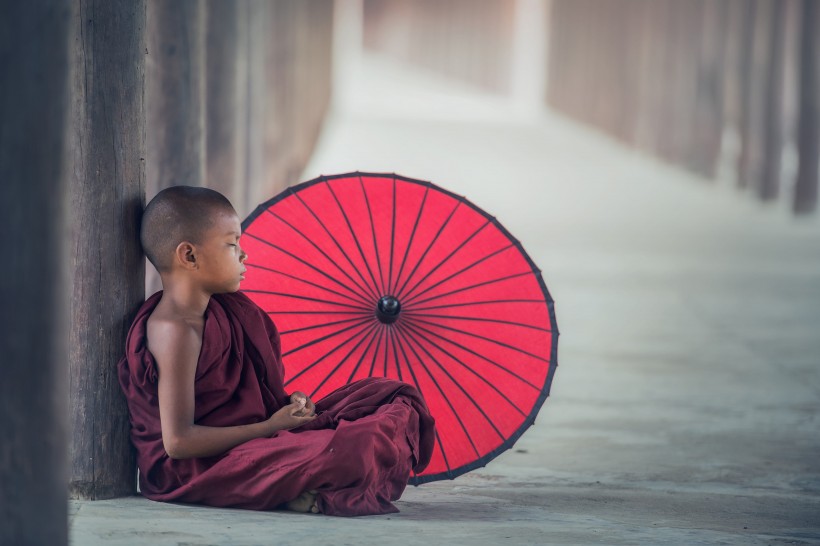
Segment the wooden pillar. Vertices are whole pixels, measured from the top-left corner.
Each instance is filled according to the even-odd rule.
[[[702,30],[696,53],[696,77],[697,85],[693,108],[693,131],[691,135],[687,165],[694,171],[710,179],[714,177],[720,152],[724,126],[723,101],[723,75],[725,68],[725,35],[728,19],[729,2],[708,0],[701,3],[699,18],[696,22]]]
[[[314,147],[330,100],[331,53],[333,4],[324,0],[289,0],[272,4],[270,12],[270,39],[268,43],[267,73],[272,83],[269,87],[267,105],[268,140],[271,151],[273,175],[266,184],[274,192],[298,181]]]
[[[727,138],[722,142],[727,145],[721,147],[719,160],[721,177],[736,176],[739,146],[742,129],[743,95],[749,93],[744,84],[743,57],[749,53],[744,50],[745,30],[744,26],[748,9],[747,0],[726,0],[726,25],[722,32],[724,57],[723,57],[722,92],[722,122]]]
[[[239,209],[244,202],[245,175],[244,132],[246,117],[246,90],[244,78],[247,68],[247,58],[243,31],[247,22],[244,12],[247,7],[246,3],[209,0],[207,6],[208,11],[206,29],[206,85],[205,96],[206,112],[205,116],[206,178],[205,185],[222,193]]]
[[[147,4],[146,40],[147,45],[145,106],[146,120],[146,202],[162,189],[175,185],[202,185],[205,181],[205,141],[204,118],[205,68],[205,31],[206,11],[205,0],[153,0]],[[151,263],[146,260],[146,294],[152,294],[161,289],[160,276]]]
[[[763,105],[764,110],[761,158],[762,162],[757,187],[759,197],[764,200],[772,200],[778,196],[780,184],[781,156],[783,148],[783,105],[784,71],[785,22],[786,4],[781,0],[775,0],[771,6],[768,33],[765,99]]]
[[[664,20],[668,7],[666,2],[659,0],[647,0],[641,4],[641,19],[639,31],[641,37],[640,54],[641,63],[638,92],[635,98],[638,117],[635,130],[635,141],[639,147],[651,153],[658,153],[660,136],[663,132],[660,123],[666,102],[663,92],[663,82],[667,80],[664,71],[665,41],[658,38],[665,35]]]
[[[781,60],[774,57],[778,54],[777,33],[783,21],[782,14],[782,3],[778,0],[754,0],[750,7],[755,10],[752,25],[753,36],[748,77],[749,95],[745,107],[744,117],[745,131],[742,141],[741,163],[739,167],[740,185],[752,188],[764,199],[776,194],[776,187],[779,182],[779,155],[782,137],[777,131],[779,119],[779,102],[781,98],[782,78],[779,68],[775,63]]]
[[[72,426],[70,492],[71,498],[100,499],[132,494],[135,489],[135,461],[129,441],[129,424],[127,408],[118,383],[116,364],[123,353],[126,334],[144,294],[144,269],[138,234],[139,217],[144,205],[145,162],[144,85],[146,5],[140,0],[94,0],[78,3],[74,29],[72,90],[72,174],[70,185],[72,220],[71,257],[73,261],[69,363],[70,377],[70,418]]]
[[[800,57],[799,117],[798,144],[799,164],[793,204],[793,210],[797,213],[808,213],[816,210],[818,198],[818,170],[820,159],[820,0],[803,0]]]
[[[70,6],[60,0],[35,2],[3,2],[0,6],[0,58],[4,59],[0,79],[0,121],[0,230],[8,241],[15,241],[13,251],[8,252],[0,272],[0,299],[4,308],[0,316],[0,349],[3,377],[0,383],[0,429],[4,433],[0,448],[0,544],[29,545],[67,545],[66,455],[67,399],[65,356],[67,349],[67,302],[64,234],[66,230],[64,147],[67,108],[68,48],[71,20]]]
[[[146,199],[150,200],[159,190],[175,185],[200,185],[204,182],[205,150],[204,126],[205,20],[205,0],[152,0],[147,6],[146,113],[147,154],[146,161]]]
[[[270,145],[270,135],[278,130],[268,122],[269,101],[268,95],[275,92],[276,79],[268,76],[266,63],[268,55],[268,44],[271,39],[270,33],[271,14],[274,4],[266,0],[250,0],[246,12],[248,32],[246,37],[248,60],[246,95],[246,129],[247,135],[245,140],[246,174],[245,178],[244,203],[234,205],[246,212],[252,211],[256,206],[274,195],[269,184],[275,162],[275,145]]]
[[[760,84],[755,80],[754,59],[754,50],[756,38],[756,27],[757,13],[762,0],[745,0],[742,4],[741,28],[739,64],[739,83],[740,93],[738,122],[740,146],[737,162],[737,186],[741,188],[748,186],[751,175],[753,131],[753,120],[755,112],[753,102],[753,91]]]

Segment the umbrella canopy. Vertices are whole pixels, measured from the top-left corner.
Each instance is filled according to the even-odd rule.
[[[432,460],[425,472],[410,479],[415,484],[453,477],[483,465],[510,447],[531,424],[548,394],[556,367],[558,333],[552,300],[538,269],[517,241],[495,219],[465,199],[428,182],[396,175],[357,172],[318,178],[290,188],[257,208],[243,223],[242,247],[249,255],[243,291],[271,316],[280,330],[287,389],[301,390],[318,399],[346,383],[370,376],[386,376],[417,386],[436,420],[437,440]]]

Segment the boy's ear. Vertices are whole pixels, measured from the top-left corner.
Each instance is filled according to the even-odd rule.
[[[195,246],[189,242],[183,241],[176,247],[175,256],[177,262],[185,269],[197,269],[198,267],[196,252]]]

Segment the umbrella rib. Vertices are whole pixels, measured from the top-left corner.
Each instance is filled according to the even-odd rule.
[[[424,394],[407,356],[403,345],[397,337],[396,344],[400,348],[405,360],[407,368],[420,395],[424,398]],[[451,470],[446,453],[444,449],[444,445],[441,441],[438,431],[438,427],[434,427],[434,431],[438,445],[444,459],[447,471],[449,477]],[[460,423],[460,418],[456,413],[446,396],[442,397],[450,407],[456,417]],[[465,429],[465,434],[472,444],[472,441]],[[434,384],[438,387],[437,383],[433,380]],[[461,423],[463,430],[465,426]],[[477,456],[479,452],[476,450]],[[440,386],[439,391],[441,392]]]
[[[347,308],[354,309],[358,311],[369,311],[369,309],[364,307],[343,303],[326,300],[300,295],[281,292],[253,289],[247,289],[242,291],[245,293],[255,293],[273,295],[293,298],[317,302],[330,305],[334,305]]]
[[[350,287],[342,283],[341,282],[305,260],[271,242],[247,232],[244,232],[249,236],[282,252],[288,255],[312,269],[344,288],[348,290],[356,296],[360,296],[361,295]]]
[[[394,289],[398,287],[399,281],[404,267],[417,230],[418,225],[424,208],[429,191],[429,187],[426,187],[418,213],[411,232],[410,238],[407,244],[396,278],[396,282]]]
[[[456,205],[455,205],[426,248],[419,259],[416,262],[413,268],[404,281],[401,287],[397,290],[398,294],[397,297],[401,300],[404,296],[404,290],[432,248],[439,238],[441,234],[451,220],[459,206],[461,205],[461,201],[457,201]]]
[[[271,315],[295,315],[318,314],[326,315],[333,314],[357,315],[362,316],[367,315],[369,316],[373,314],[370,312],[366,313],[358,311],[265,311],[266,314]]]
[[[387,372],[389,358],[389,354],[387,348],[388,346],[392,345],[394,352],[394,357],[398,359],[398,355],[396,352],[396,347],[395,342],[391,344],[387,342],[394,338],[393,328],[388,325],[387,330],[387,334],[385,356],[383,366],[383,377],[388,377]]]
[[[446,319],[487,322],[498,324],[504,324],[532,329],[549,333],[551,330],[538,326],[512,321],[479,317],[472,317],[452,315],[442,315],[426,313],[421,313],[410,311],[406,311],[405,314],[417,317],[437,318]]]
[[[369,350],[372,345],[373,341],[379,339],[378,330],[373,330],[370,340],[362,355],[348,378],[347,383],[351,383],[355,375],[362,363]],[[379,340],[375,350],[378,351],[378,347],[381,340]]]
[[[447,370],[428,350],[413,337],[413,340],[441,370],[452,382],[467,398],[475,407],[487,421],[492,428],[498,435],[502,442],[506,439],[503,434],[484,410],[473,397]],[[408,338],[412,337],[409,332],[407,334]]]
[[[367,208],[370,221],[371,229],[374,245],[375,255],[381,282],[380,286],[379,286],[382,291],[386,291],[380,256],[373,217],[371,208],[367,194],[364,187],[363,181],[361,176],[359,176],[359,180],[360,184]]]
[[[364,254],[358,238],[353,230],[349,219],[331,185],[326,183],[326,185],[330,191],[337,205],[345,220],[345,221],[362,259],[373,282],[373,287],[378,288],[378,284],[372,271],[369,263]]]
[[[288,356],[296,352],[341,334],[346,331],[351,327],[358,327],[366,324],[366,323],[371,321],[370,317],[362,319],[361,318],[359,323],[336,331],[321,337],[312,340],[296,348],[289,350],[281,356]]]
[[[456,411],[449,398],[445,393],[438,381],[434,376],[415,350],[410,344],[408,340],[405,338],[407,345],[418,360],[419,363],[431,379],[433,383],[440,393],[443,399],[450,408],[478,458],[481,455],[477,447],[474,443],[461,417]],[[408,369],[412,370],[408,359],[404,349],[404,345],[399,342],[397,337],[397,341],[401,348],[407,363]],[[404,337],[403,331],[398,333]]]
[[[547,359],[511,345],[482,335],[473,333],[465,330],[435,323],[424,319],[416,318],[415,320],[437,327],[478,338],[513,350],[532,357],[547,363],[550,363],[549,359]]]
[[[394,253],[395,235],[396,207],[396,179],[394,174],[393,179],[392,209],[391,230],[391,241],[389,263],[389,268],[387,289],[387,293],[391,295],[392,287],[393,257]]]
[[[348,322],[352,322],[358,320],[362,320],[359,318],[351,318],[332,322],[324,323],[319,324],[285,331],[280,331],[280,335],[285,335],[329,326],[332,326]]]
[[[345,250],[343,249],[341,245],[321,219],[319,217],[301,197],[298,192],[293,192],[292,188],[289,188],[290,193],[297,198],[300,202],[317,221],[334,243],[343,256],[358,275],[364,285],[356,285],[360,287],[371,288],[367,286],[367,282],[361,273],[359,268],[355,266]],[[377,299],[379,296],[371,290],[370,291],[366,290],[369,294]],[[325,185],[329,188],[326,182]]]
[[[344,270],[322,249],[312,240],[309,238],[300,230],[279,215],[273,212],[269,208],[264,211],[273,216],[281,221],[302,237],[306,241],[314,247],[318,251],[333,265],[344,275],[350,280],[353,285],[363,291],[358,295],[366,300],[364,288],[356,281]]]
[[[389,329],[390,333],[390,337],[394,340],[393,347],[394,345],[394,354],[397,373],[399,381],[403,381],[400,364],[396,350],[396,342],[395,344],[397,326]]]
[[[372,377],[374,372],[376,361],[381,343],[385,339],[386,335],[386,329],[387,325],[382,324],[381,333],[377,342],[377,346],[374,352],[373,358],[371,363],[371,367],[368,376]],[[385,340],[385,351],[387,344]]]
[[[256,264],[245,262],[245,265],[251,267],[278,274],[291,278],[297,281],[305,283],[326,291],[332,293],[356,303],[369,304],[369,300],[351,297],[350,295],[339,292],[322,285],[309,281],[288,273],[275,269]]]
[[[457,303],[436,305],[434,306],[406,308],[407,311],[424,311],[437,309],[470,306],[477,305],[503,303],[545,303],[544,299],[502,299],[498,300],[482,300]]]
[[[461,349],[478,357],[492,365],[514,377],[537,391],[541,390],[540,388],[521,376],[515,372],[477,352],[461,344],[454,341],[447,337],[441,335],[420,325],[412,324],[412,326],[451,344]]]
[[[410,300],[414,291],[432,274],[436,271],[471,240],[481,231],[490,224],[490,221],[488,220],[476,230],[466,239],[461,243],[443,259],[436,265],[432,268],[408,290],[403,299]]]
[[[436,438],[436,445],[438,446],[444,460],[445,465],[447,469],[447,478],[453,479],[451,467],[447,457],[437,428],[433,430]]]
[[[312,391],[309,398],[313,398],[321,388],[339,369],[353,353],[364,341],[367,337],[377,326],[374,322],[369,329],[356,335],[361,336],[358,342],[351,349],[339,362]]]
[[[415,304],[420,304],[439,299],[461,292],[507,280],[518,277],[532,274],[531,270],[498,278],[457,289],[438,295],[429,297],[419,301],[416,301]],[[405,309],[411,302],[412,304],[417,295],[409,297],[404,303]]]
[[[511,405],[516,411],[524,417],[526,417],[526,413],[521,409],[511,400],[496,386],[457,357],[448,351],[430,338],[420,332],[411,324],[407,324],[406,326],[412,329],[414,334],[432,345],[456,362],[483,382],[492,389]]]
[[[335,347],[301,370],[292,377],[285,382],[285,386],[286,386],[311,369],[324,359],[354,338],[354,335],[358,335],[362,332],[360,331],[352,335],[341,343]],[[283,357],[294,352],[295,351],[290,351],[287,353],[282,355]],[[317,340],[310,343],[314,344]]]
[[[422,290],[415,295],[417,297],[428,292],[437,287],[483,262],[515,246],[511,242],[510,244],[499,249],[470,264],[458,271],[453,273],[447,277]]]

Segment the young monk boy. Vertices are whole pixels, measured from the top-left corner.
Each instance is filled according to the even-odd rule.
[[[352,383],[315,402],[301,392],[285,393],[279,334],[269,316],[239,291],[248,256],[240,247],[240,220],[225,196],[206,188],[175,186],[162,191],[145,207],[140,238],[146,255],[161,275],[163,290],[146,300],[129,331],[125,356],[119,363],[119,379],[129,405],[132,441],[137,450],[141,492],[150,499],[260,509],[287,508],[298,511],[348,516],[397,512],[392,502],[400,497],[412,471],[419,472],[428,465],[433,445],[433,421],[419,392],[410,385],[385,378],[371,378]]]

